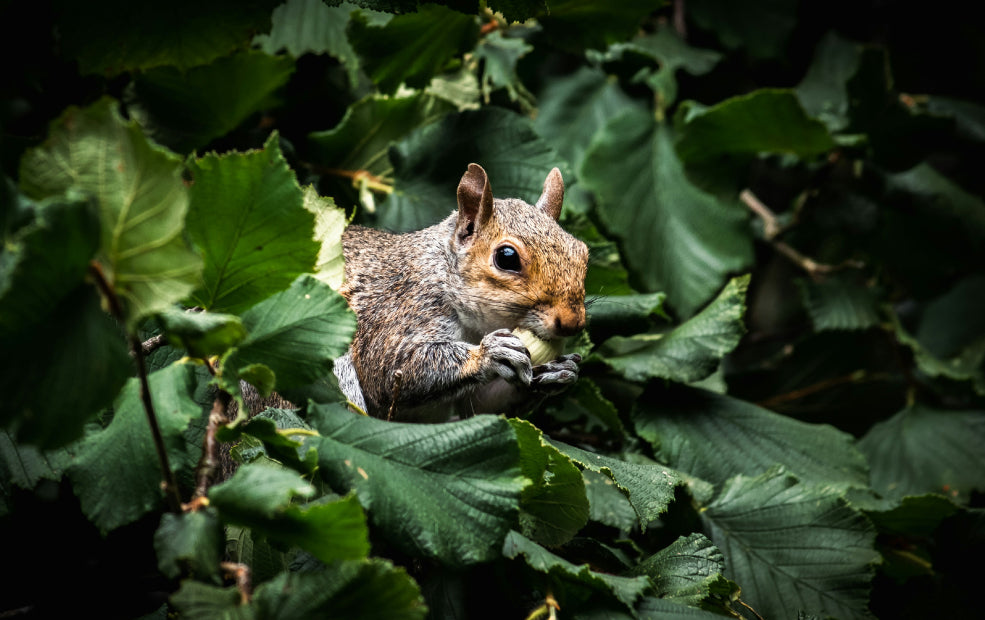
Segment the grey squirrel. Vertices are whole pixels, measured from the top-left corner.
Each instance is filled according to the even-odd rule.
[[[345,279],[341,292],[357,316],[358,328],[348,353],[336,360],[335,373],[347,399],[370,415],[404,421],[437,422],[457,415],[503,411],[530,398],[558,391],[577,380],[579,355],[566,355],[534,367],[525,345],[511,330],[521,328],[548,342],[577,333],[585,326],[585,281],[588,248],[558,225],[565,187],[558,168],[551,170],[535,206],[518,199],[494,199],[486,171],[473,162],[462,177],[457,190],[458,210],[436,225],[414,232],[399,234],[353,225],[343,233]]]

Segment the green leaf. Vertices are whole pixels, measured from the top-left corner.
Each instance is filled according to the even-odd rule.
[[[502,541],[516,518],[521,490],[528,484],[520,470],[520,456],[515,432],[505,419],[484,415],[453,423],[430,425],[393,423],[353,414],[340,407],[314,404],[309,407],[309,418],[322,436],[308,439],[306,445],[317,447],[321,476],[339,491],[354,490],[373,523],[390,542],[414,556],[434,558],[448,565],[466,565],[493,559],[499,556]]]
[[[101,225],[101,246],[97,258],[109,283],[124,304],[128,327],[133,328],[140,319],[165,309],[184,298],[194,287],[202,268],[201,259],[187,247],[183,237],[189,194],[181,179],[182,163],[178,157],[148,141],[135,122],[126,122],[120,117],[115,101],[105,98],[85,109],[71,107],[52,125],[49,136],[42,145],[28,151],[21,160],[20,177],[23,191],[35,198],[57,195],[72,189],[90,194],[97,201]]]
[[[251,51],[220,58],[208,64],[184,70],[171,66],[155,68],[138,75],[132,84],[130,112],[141,124],[152,138],[180,152],[187,153],[203,146],[237,128],[252,116],[270,105],[276,92],[287,83],[295,67],[291,58]]]
[[[872,488],[885,496],[898,499],[908,495],[939,493],[963,503],[967,502],[972,491],[985,489],[985,456],[981,449],[985,436],[985,412],[976,410],[947,411],[920,404],[915,404],[904,409],[888,420],[876,423],[859,442],[858,447],[870,461]]]
[[[483,38],[479,45],[474,49],[475,58],[483,63],[481,86],[484,99],[488,103],[492,93],[501,88],[506,89],[510,101],[519,101],[522,108],[526,110],[534,107],[533,95],[528,91],[517,74],[516,68],[518,60],[535,49],[522,38],[504,36],[503,31],[496,30]]]
[[[0,430],[0,479],[24,489],[33,489],[40,480],[44,479],[56,481],[60,480],[67,458],[58,452],[44,452],[34,446],[15,443],[8,431]]]
[[[432,225],[445,218],[457,208],[456,188],[469,163],[479,162],[486,171],[496,197],[517,197],[533,204],[542,192],[544,181],[551,168],[558,166],[565,171],[556,154],[546,142],[536,134],[529,119],[504,109],[491,107],[479,111],[449,114],[437,122],[417,130],[390,149],[395,179],[394,191],[379,207],[378,225],[393,230],[401,231],[416,230]]]
[[[815,331],[836,330],[860,330],[875,326],[880,323],[875,292],[868,287],[851,279],[835,276],[819,281],[803,279],[797,280],[803,302],[813,324]]]
[[[914,355],[914,361],[921,372],[930,377],[943,377],[957,381],[969,381],[977,393],[985,395],[985,334],[979,332],[962,344],[962,348],[952,353],[953,357],[943,359],[929,350],[917,339],[908,333],[900,323],[898,318],[894,314],[891,318],[896,335],[900,343],[910,348]],[[955,323],[957,333],[965,332],[967,326]]]
[[[236,49],[246,49],[255,31],[269,30],[271,9],[279,2],[272,0],[229,0],[204,3],[193,0],[177,0],[164,5],[153,3],[132,3],[125,0],[104,0],[98,3],[82,4],[68,0],[59,0],[57,13],[60,42],[69,58],[77,58],[81,73],[112,75],[164,65],[185,69],[207,63]]]
[[[386,153],[390,146],[416,129],[435,121],[451,110],[450,104],[436,97],[420,92],[409,96],[392,96],[370,95],[350,105],[343,118],[336,127],[330,130],[311,133],[308,137],[312,160],[328,167],[349,171],[366,171],[378,177],[388,177],[394,172]]]
[[[683,605],[673,600],[650,597],[644,597],[636,608],[637,617],[644,620],[721,620],[722,614]],[[806,619],[798,617],[798,620],[806,620]]]
[[[304,188],[304,207],[315,215],[315,227],[314,238],[320,245],[315,271],[315,277],[337,291],[341,287],[344,277],[344,263],[342,238],[347,222],[345,212],[336,206],[332,198],[320,197],[312,185]]]
[[[212,311],[238,313],[288,286],[299,274],[312,271],[316,260],[319,245],[313,240],[314,216],[304,208],[302,192],[278,145],[277,136],[273,133],[263,150],[222,155],[210,154],[190,162],[194,180],[191,189],[191,204],[188,216],[188,235],[204,254],[205,266],[199,286],[192,297],[194,303]]]
[[[637,513],[628,500],[626,496],[607,475],[587,469],[582,472],[586,494],[590,505],[589,516],[590,520],[628,532],[638,523]]]
[[[642,106],[626,95],[615,80],[610,78],[601,70],[589,67],[581,67],[569,75],[548,81],[539,94],[537,115],[534,121],[534,129],[549,142],[567,162],[577,169],[594,137],[607,121],[629,108],[642,108]]]
[[[710,0],[695,0],[688,5],[688,17],[703,29],[713,31],[725,47],[730,49],[743,48],[754,58],[764,59],[771,58],[782,59],[787,41],[797,24],[799,2],[795,0],[768,0],[746,4],[741,6],[730,3],[723,3]]]
[[[657,458],[678,470],[715,484],[722,484],[736,474],[755,475],[779,463],[806,482],[835,488],[864,487],[868,481],[864,458],[855,447],[852,437],[827,425],[810,424],[774,413],[747,402],[705,390],[680,386],[653,387],[637,400],[632,416],[638,434],[653,445]]]
[[[241,319],[249,334],[238,346],[227,353],[222,363],[222,385],[232,393],[239,393],[238,377],[246,378],[247,371],[257,371],[260,365],[275,373],[277,390],[307,385],[330,372],[333,360],[346,352],[355,330],[355,317],[343,298],[325,284],[309,275],[302,275],[286,290],[270,297],[243,313]]]
[[[583,468],[608,476],[626,496],[636,513],[641,529],[645,529],[648,524],[661,516],[674,498],[674,490],[682,482],[677,473],[662,466],[632,463],[615,458],[593,453],[556,441],[549,441],[553,446]]]
[[[187,579],[181,582],[181,586],[170,598],[170,603],[179,613],[181,618],[191,620],[253,620],[256,616],[254,608],[243,604],[241,592],[236,586],[222,588]]]
[[[576,565],[550,552],[516,532],[512,530],[506,538],[503,547],[503,556],[514,559],[522,555],[527,565],[534,570],[550,575],[553,579],[572,584],[577,588],[586,588],[611,594],[630,610],[634,604],[651,586],[648,577],[623,577],[592,571],[587,564]]]
[[[614,337],[605,342],[599,351],[605,363],[628,379],[634,381],[645,381],[652,378],[662,378],[682,382],[698,381],[712,374],[723,357],[733,350],[745,332],[742,317],[745,311],[745,298],[751,276],[746,275],[730,280],[719,296],[698,314],[667,333],[655,333],[626,337]]]
[[[253,604],[259,617],[267,619],[297,620],[326,618],[359,620],[372,617],[399,620],[424,620],[427,611],[417,585],[404,571],[383,560],[375,559],[367,561],[354,561],[336,562],[320,571],[284,573],[258,588],[255,594]]]
[[[796,88],[796,93],[805,110],[810,116],[821,120],[833,132],[844,129],[849,125],[851,104],[848,83],[855,75],[859,69],[862,53],[862,46],[848,41],[833,31],[826,34],[817,45],[812,63],[803,79]]]
[[[188,312],[174,307],[159,315],[164,331],[172,345],[185,349],[190,356],[203,359],[215,355],[220,355],[243,340],[248,335],[239,317],[234,315],[206,312]]]
[[[82,284],[91,259],[99,247],[99,223],[92,205],[86,201],[84,196],[76,194],[53,198],[37,205],[35,220],[5,238],[0,259],[0,338],[15,336],[17,332],[29,329],[44,321],[61,300]]]
[[[225,521],[250,527],[255,532],[286,545],[295,545],[304,549],[325,563],[341,560],[366,558],[369,551],[368,533],[364,513],[355,498],[351,496],[338,501],[316,502],[301,506],[290,503],[293,497],[310,498],[315,492],[315,488],[294,471],[267,465],[247,464],[239,467],[231,479],[210,489],[209,500]]]
[[[895,536],[920,537],[930,537],[944,520],[959,512],[960,508],[948,498],[935,494],[903,497],[894,507],[884,510],[865,510],[866,514],[881,534],[889,534]]]
[[[682,536],[661,551],[645,559],[629,572],[633,575],[646,575],[650,577],[656,592],[660,597],[688,605],[696,606],[711,595],[710,586],[719,578],[725,567],[724,559],[720,550],[703,534],[695,533],[686,537]]]
[[[183,575],[220,584],[219,565],[223,558],[222,553],[223,544],[222,527],[213,510],[202,510],[180,514],[167,513],[162,516],[160,525],[154,535],[154,546],[158,559],[158,566],[163,574],[171,580]]]
[[[638,31],[643,21],[646,17],[665,4],[664,0],[628,0],[617,3],[600,3],[589,0],[551,0],[548,11],[537,17],[551,43],[568,52],[581,53],[585,48],[604,49],[610,44],[626,39]]]
[[[849,507],[836,491],[824,486],[808,486],[777,469],[753,478],[739,475],[724,484],[718,497],[701,512],[701,519],[711,538],[724,555],[729,576],[742,586],[742,598],[765,618],[793,618],[803,611],[847,619],[868,617],[869,586],[874,573],[872,565],[879,557],[873,549],[876,537],[873,528],[862,514]]]
[[[677,145],[677,151],[681,159],[688,163],[706,162],[725,155],[756,155],[760,153],[790,154],[803,159],[813,159],[831,150],[835,144],[823,123],[807,116],[794,91],[775,89],[761,89],[751,93],[731,98],[708,108],[683,105],[678,114],[680,136]]]
[[[640,71],[634,76],[633,81],[644,81],[656,92],[659,98],[658,105],[667,109],[677,98],[677,80],[675,74],[677,70],[681,69],[695,76],[703,75],[712,70],[722,57],[720,53],[710,50],[691,47],[685,43],[671,26],[665,24],[660,26],[654,34],[636,38],[624,43],[618,43],[610,47],[605,56],[606,59],[620,58],[627,50],[653,59],[659,64],[659,68],[655,70],[647,68]]]
[[[671,128],[656,123],[648,113],[632,110],[610,121],[589,148],[579,174],[581,181],[598,195],[600,216],[606,228],[619,239],[623,257],[635,277],[648,292],[665,291],[669,302],[682,317],[690,316],[718,290],[728,274],[745,268],[752,260],[752,240],[745,225],[746,213],[733,205],[727,205],[689,183],[673,146]]]
[[[520,514],[520,525],[523,534],[541,544],[553,547],[567,543],[588,522],[589,506],[581,471],[565,456],[547,442],[540,431],[530,423],[519,419],[511,419],[510,422],[518,438],[521,459],[520,463],[522,474],[534,482],[521,493]]]
[[[372,26],[360,12],[353,15],[348,30],[349,40],[362,59],[364,69],[382,93],[393,93],[402,83],[411,88],[422,88],[454,58],[473,48],[479,30],[475,18],[436,4],[421,4],[415,13],[396,16],[383,26]]]
[[[0,422],[15,434],[19,442],[35,444],[41,449],[61,446],[80,437],[84,426],[100,410],[110,404],[132,372],[133,364],[128,354],[128,347],[119,325],[102,310],[98,294],[92,287],[78,287],[49,310],[44,326],[24,330],[0,342],[0,346],[10,362],[0,374],[0,393],[4,394],[4,406],[0,408]],[[84,372],[85,380],[80,382],[80,372]]]
[[[273,55],[283,49],[296,58],[308,53],[317,54],[327,54],[339,60],[348,72],[350,86],[356,87],[359,79],[359,63],[357,55],[346,35],[351,12],[357,8],[354,4],[343,2],[338,6],[329,6],[322,0],[288,0],[273,10],[271,17],[271,28],[269,34],[256,35],[254,41],[265,53]]]
[[[146,513],[161,506],[163,498],[161,486],[163,476],[140,394],[138,379],[131,379],[114,403],[114,416],[108,427],[86,437],[79,445],[77,455],[67,472],[86,517],[104,532],[135,521]],[[183,434],[191,420],[202,415],[202,408],[189,397],[194,385],[194,367],[186,364],[174,364],[149,375],[149,385],[154,409],[172,468],[194,467],[196,461],[187,455]]]

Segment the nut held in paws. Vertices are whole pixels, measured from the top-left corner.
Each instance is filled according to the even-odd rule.
[[[557,358],[561,353],[563,349],[563,339],[558,339],[550,341],[544,340],[540,338],[531,331],[521,328],[513,329],[513,334],[519,338],[531,355],[531,362],[534,367],[551,361]]]

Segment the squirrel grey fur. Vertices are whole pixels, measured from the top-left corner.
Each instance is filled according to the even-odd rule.
[[[585,325],[584,286],[588,255],[587,247],[557,225],[565,190],[559,169],[550,171],[536,206],[517,199],[494,199],[486,172],[478,164],[470,164],[457,189],[458,210],[440,223],[419,231],[401,234],[350,225],[343,235],[345,279],[341,292],[357,316],[358,328],[348,353],[336,361],[335,372],[346,398],[370,415],[405,421],[436,422],[457,415],[504,411],[532,398],[558,391],[577,379],[579,357],[571,354],[532,368],[528,350],[510,330],[523,327],[546,341],[578,333]]]

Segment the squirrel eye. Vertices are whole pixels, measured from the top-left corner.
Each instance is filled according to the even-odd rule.
[[[503,245],[496,249],[494,257],[494,262],[497,268],[505,271],[520,272],[522,267],[518,251],[513,247],[509,245]]]

